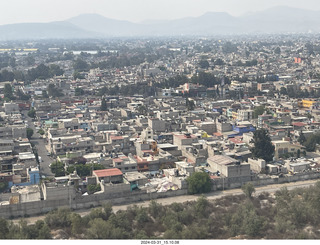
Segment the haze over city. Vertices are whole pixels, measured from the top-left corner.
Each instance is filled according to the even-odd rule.
[[[128,244],[141,240],[140,244],[187,245],[196,239],[211,243],[212,239],[221,240],[320,239],[320,0],[261,0],[50,0],[12,0],[2,2],[0,10],[0,239],[49,239],[64,240],[107,239],[118,243],[117,239],[127,239]]]
[[[187,17],[196,17],[202,15],[207,12],[226,12],[233,16],[240,16],[250,12],[261,11],[272,7],[281,5],[286,6],[311,10],[320,10],[320,3],[316,0],[311,0],[301,1],[295,0],[291,1],[285,0],[264,0],[260,1],[252,0],[228,0],[224,1],[198,0],[134,0],[77,0],[70,0],[66,1],[62,0],[27,0],[14,0],[10,1],[2,1],[0,12],[0,25],[17,23],[61,21],[85,13],[93,13],[102,15],[108,18],[138,22],[146,20],[169,20]]]

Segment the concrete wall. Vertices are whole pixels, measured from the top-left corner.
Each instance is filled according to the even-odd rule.
[[[76,198],[49,200],[45,200],[41,201],[24,203],[18,204],[6,205],[0,206],[0,217],[7,218],[13,218],[38,215],[44,214],[59,207],[65,207],[73,209],[85,209],[100,206],[110,201],[114,205],[118,205],[129,204],[137,202],[156,199],[170,197],[178,196],[187,194],[187,190],[183,189],[184,190],[171,191],[160,193],[148,193],[141,191],[135,191],[125,195],[126,196],[119,197],[119,194],[115,195],[103,194],[98,195],[80,196]]]
[[[139,190],[131,192],[115,193],[104,193],[85,196],[71,196],[68,198],[61,198],[56,197],[55,199],[7,205],[0,206],[0,217],[7,218],[13,218],[38,215],[44,214],[59,207],[67,207],[75,210],[78,209],[86,209],[99,206],[104,204],[110,202],[114,205],[133,204],[137,202],[155,199],[185,195],[187,194],[187,189],[178,189],[180,190],[160,193],[147,193],[144,191]],[[212,182],[212,190],[222,190],[236,188],[240,188],[245,182],[252,182],[254,186],[260,186],[272,184],[279,184],[314,179],[320,179],[320,173],[314,172],[310,172],[308,173],[302,173],[290,176],[278,177],[254,178],[248,177],[226,178],[214,179]],[[0,200],[6,200],[8,196],[3,196]]]
[[[275,184],[281,184],[299,181],[309,180],[320,179],[320,173],[315,172],[311,172],[307,173],[301,173],[293,175],[280,177],[276,176],[271,176],[273,177],[268,176],[264,178],[254,178],[246,177],[230,178],[226,178],[214,179],[213,182],[213,190],[222,190],[235,188],[239,188],[245,183],[250,182],[255,186],[261,186]]]
[[[250,158],[248,158],[248,162],[250,165],[251,170],[258,172],[261,172],[262,169],[265,169],[266,165],[266,164],[265,160],[261,159],[255,159],[257,160]]]

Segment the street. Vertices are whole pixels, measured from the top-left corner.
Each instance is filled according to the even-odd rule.
[[[48,152],[45,146],[46,144],[45,139],[42,138],[42,137],[37,131],[33,121],[31,120],[33,119],[28,116],[28,111],[22,111],[22,113],[25,117],[25,119],[28,123],[28,127],[32,129],[34,132],[33,136],[31,138],[30,142],[35,145],[39,158],[41,157],[40,168],[40,176],[53,177],[54,175],[51,171],[49,165],[51,163],[55,160],[51,158],[47,155]]]
[[[260,187],[255,187],[256,192],[252,195],[257,195],[263,192],[274,193],[284,187],[287,187],[288,191],[297,188],[306,188],[315,184],[318,180],[308,180],[306,181],[302,181],[283,184],[269,185],[264,186]],[[172,197],[157,199],[156,201],[160,204],[165,206],[174,203],[174,202],[179,203],[183,203],[189,201],[195,201],[202,195],[183,195],[181,196]],[[212,200],[220,198],[225,196],[232,195],[239,195],[244,192],[240,189],[234,189],[222,191],[217,191],[204,194],[208,200]],[[138,202],[130,204],[120,205],[114,205],[112,208],[115,213],[120,210],[126,210],[130,206],[136,205],[143,207],[149,207],[150,200],[146,201]],[[35,217],[23,218],[30,224],[34,224],[38,220],[43,220],[46,216],[37,216]],[[85,210],[79,210],[73,211],[83,216],[88,215],[91,211],[91,209],[87,209]],[[13,222],[18,223],[21,219],[14,219]]]

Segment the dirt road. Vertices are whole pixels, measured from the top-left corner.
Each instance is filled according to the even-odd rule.
[[[255,195],[264,192],[274,193],[282,187],[286,187],[290,190],[296,188],[306,188],[310,186],[315,184],[318,180],[306,180],[308,181],[293,182],[284,184],[268,185],[260,187],[255,187]],[[189,201],[196,201],[200,195],[184,195],[182,196],[171,197],[158,199],[157,200],[158,203],[164,205],[169,205],[175,202],[177,203],[181,203]],[[218,191],[205,194],[208,200],[212,200],[218,198],[229,195],[238,195],[243,193],[241,189],[230,189],[232,190]],[[120,210],[126,210],[127,207],[135,205],[145,207],[149,206],[150,200],[147,201],[139,202],[132,204],[121,205],[113,206],[113,211],[116,212]],[[34,224],[37,220],[43,220],[46,216],[36,216],[34,217],[23,218],[30,224]],[[85,210],[76,210],[75,212],[81,215],[82,217],[90,213],[90,209]],[[14,219],[13,222],[18,223],[21,219]]]

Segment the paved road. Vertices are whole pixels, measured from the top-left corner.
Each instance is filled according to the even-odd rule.
[[[255,188],[256,191],[254,195],[258,195],[260,193],[265,192],[274,193],[279,190],[283,187],[287,187],[288,191],[297,188],[306,188],[315,184],[318,180],[309,180],[305,181],[295,182],[283,184],[269,185],[264,186]],[[164,205],[169,205],[175,202],[178,203],[183,203],[189,201],[196,201],[200,195],[184,195],[182,196],[172,197],[157,199],[156,201],[160,204]],[[244,192],[240,189],[230,189],[232,190],[218,191],[205,194],[208,200],[213,200],[224,196],[233,195],[238,195]],[[148,207],[150,202],[149,199],[148,201],[138,202],[131,204],[121,205],[117,205],[113,206],[113,211],[116,212],[120,210],[126,210],[130,206],[136,205],[143,207]],[[30,224],[34,224],[38,220],[43,220],[46,216],[38,216],[34,217],[24,218]],[[82,217],[90,213],[90,208],[85,210],[76,210],[75,212],[81,215]],[[21,219],[14,219],[13,222],[18,223]]]
[[[34,121],[33,123],[31,118],[27,115],[28,111],[22,111],[22,113],[25,117],[26,122],[27,120],[28,126],[29,128],[33,129],[34,133],[30,141],[30,142],[34,144],[37,149],[38,155],[41,159],[40,168],[40,175],[43,176],[52,177],[54,176],[51,171],[49,167],[50,162],[51,164],[55,160],[48,156],[47,155],[48,152],[45,146],[46,145],[46,141],[42,137],[37,131],[34,125]]]

